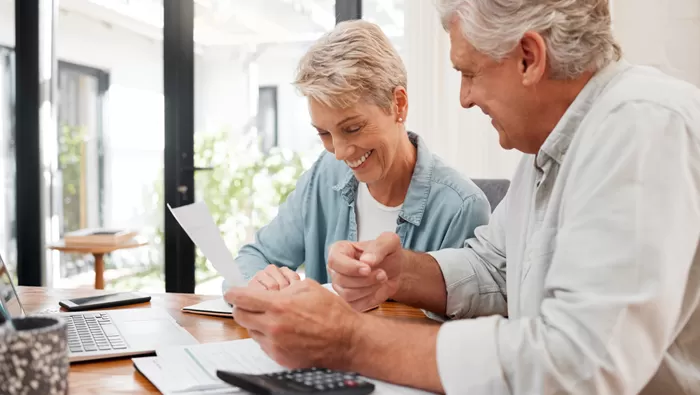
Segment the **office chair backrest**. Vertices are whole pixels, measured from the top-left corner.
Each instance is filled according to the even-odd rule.
[[[492,213],[505,196],[510,185],[510,181],[506,179],[471,179],[485,194],[490,204]]]

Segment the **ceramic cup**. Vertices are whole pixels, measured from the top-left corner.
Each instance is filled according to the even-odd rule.
[[[0,388],[0,394],[15,395],[53,394],[60,395],[68,393],[68,379],[69,363],[67,345],[66,323],[58,317],[26,317],[15,318],[0,325]]]

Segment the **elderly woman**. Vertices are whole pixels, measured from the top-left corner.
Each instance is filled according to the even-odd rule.
[[[357,241],[359,250],[363,240],[373,240],[384,232],[396,232],[404,248],[419,251],[429,251],[460,246],[472,236],[475,228],[489,221],[490,207],[486,197],[478,187],[431,153],[418,135],[407,131],[404,125],[408,111],[407,78],[402,60],[378,26],[365,21],[358,20],[342,23],[317,41],[300,61],[295,86],[308,99],[311,122],[326,150],[299,180],[295,190],[281,206],[277,216],[257,233],[254,243],[243,246],[235,260],[251,286],[274,290],[283,288],[299,278],[295,269],[305,263],[306,276],[322,283],[328,282],[326,263],[329,246],[339,240]]]

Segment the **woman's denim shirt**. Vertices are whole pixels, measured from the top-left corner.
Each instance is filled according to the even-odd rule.
[[[358,187],[358,181],[348,166],[328,152],[324,152],[309,170],[300,177],[294,190],[280,207],[276,217],[256,233],[255,241],[242,247],[236,259],[242,273],[248,280],[270,263],[295,270],[304,262],[307,277],[322,283],[330,282],[326,266],[329,247],[335,242],[343,240],[357,241],[357,223],[355,205]],[[486,196],[474,183],[443,163],[439,157],[431,153],[418,135],[409,132],[409,137],[417,149],[417,158],[412,178],[402,208],[398,216],[396,231],[405,249],[421,252],[435,251],[439,249],[461,247],[466,239],[473,237],[474,228],[488,223],[491,210]]]

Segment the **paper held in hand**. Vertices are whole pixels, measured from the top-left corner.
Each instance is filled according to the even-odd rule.
[[[247,285],[245,280],[226,245],[212,217],[208,208],[204,202],[197,202],[192,204],[179,207],[173,209],[168,203],[168,208],[183,229],[205,256],[212,264],[219,274],[223,276],[227,284],[234,287],[244,287]]]

